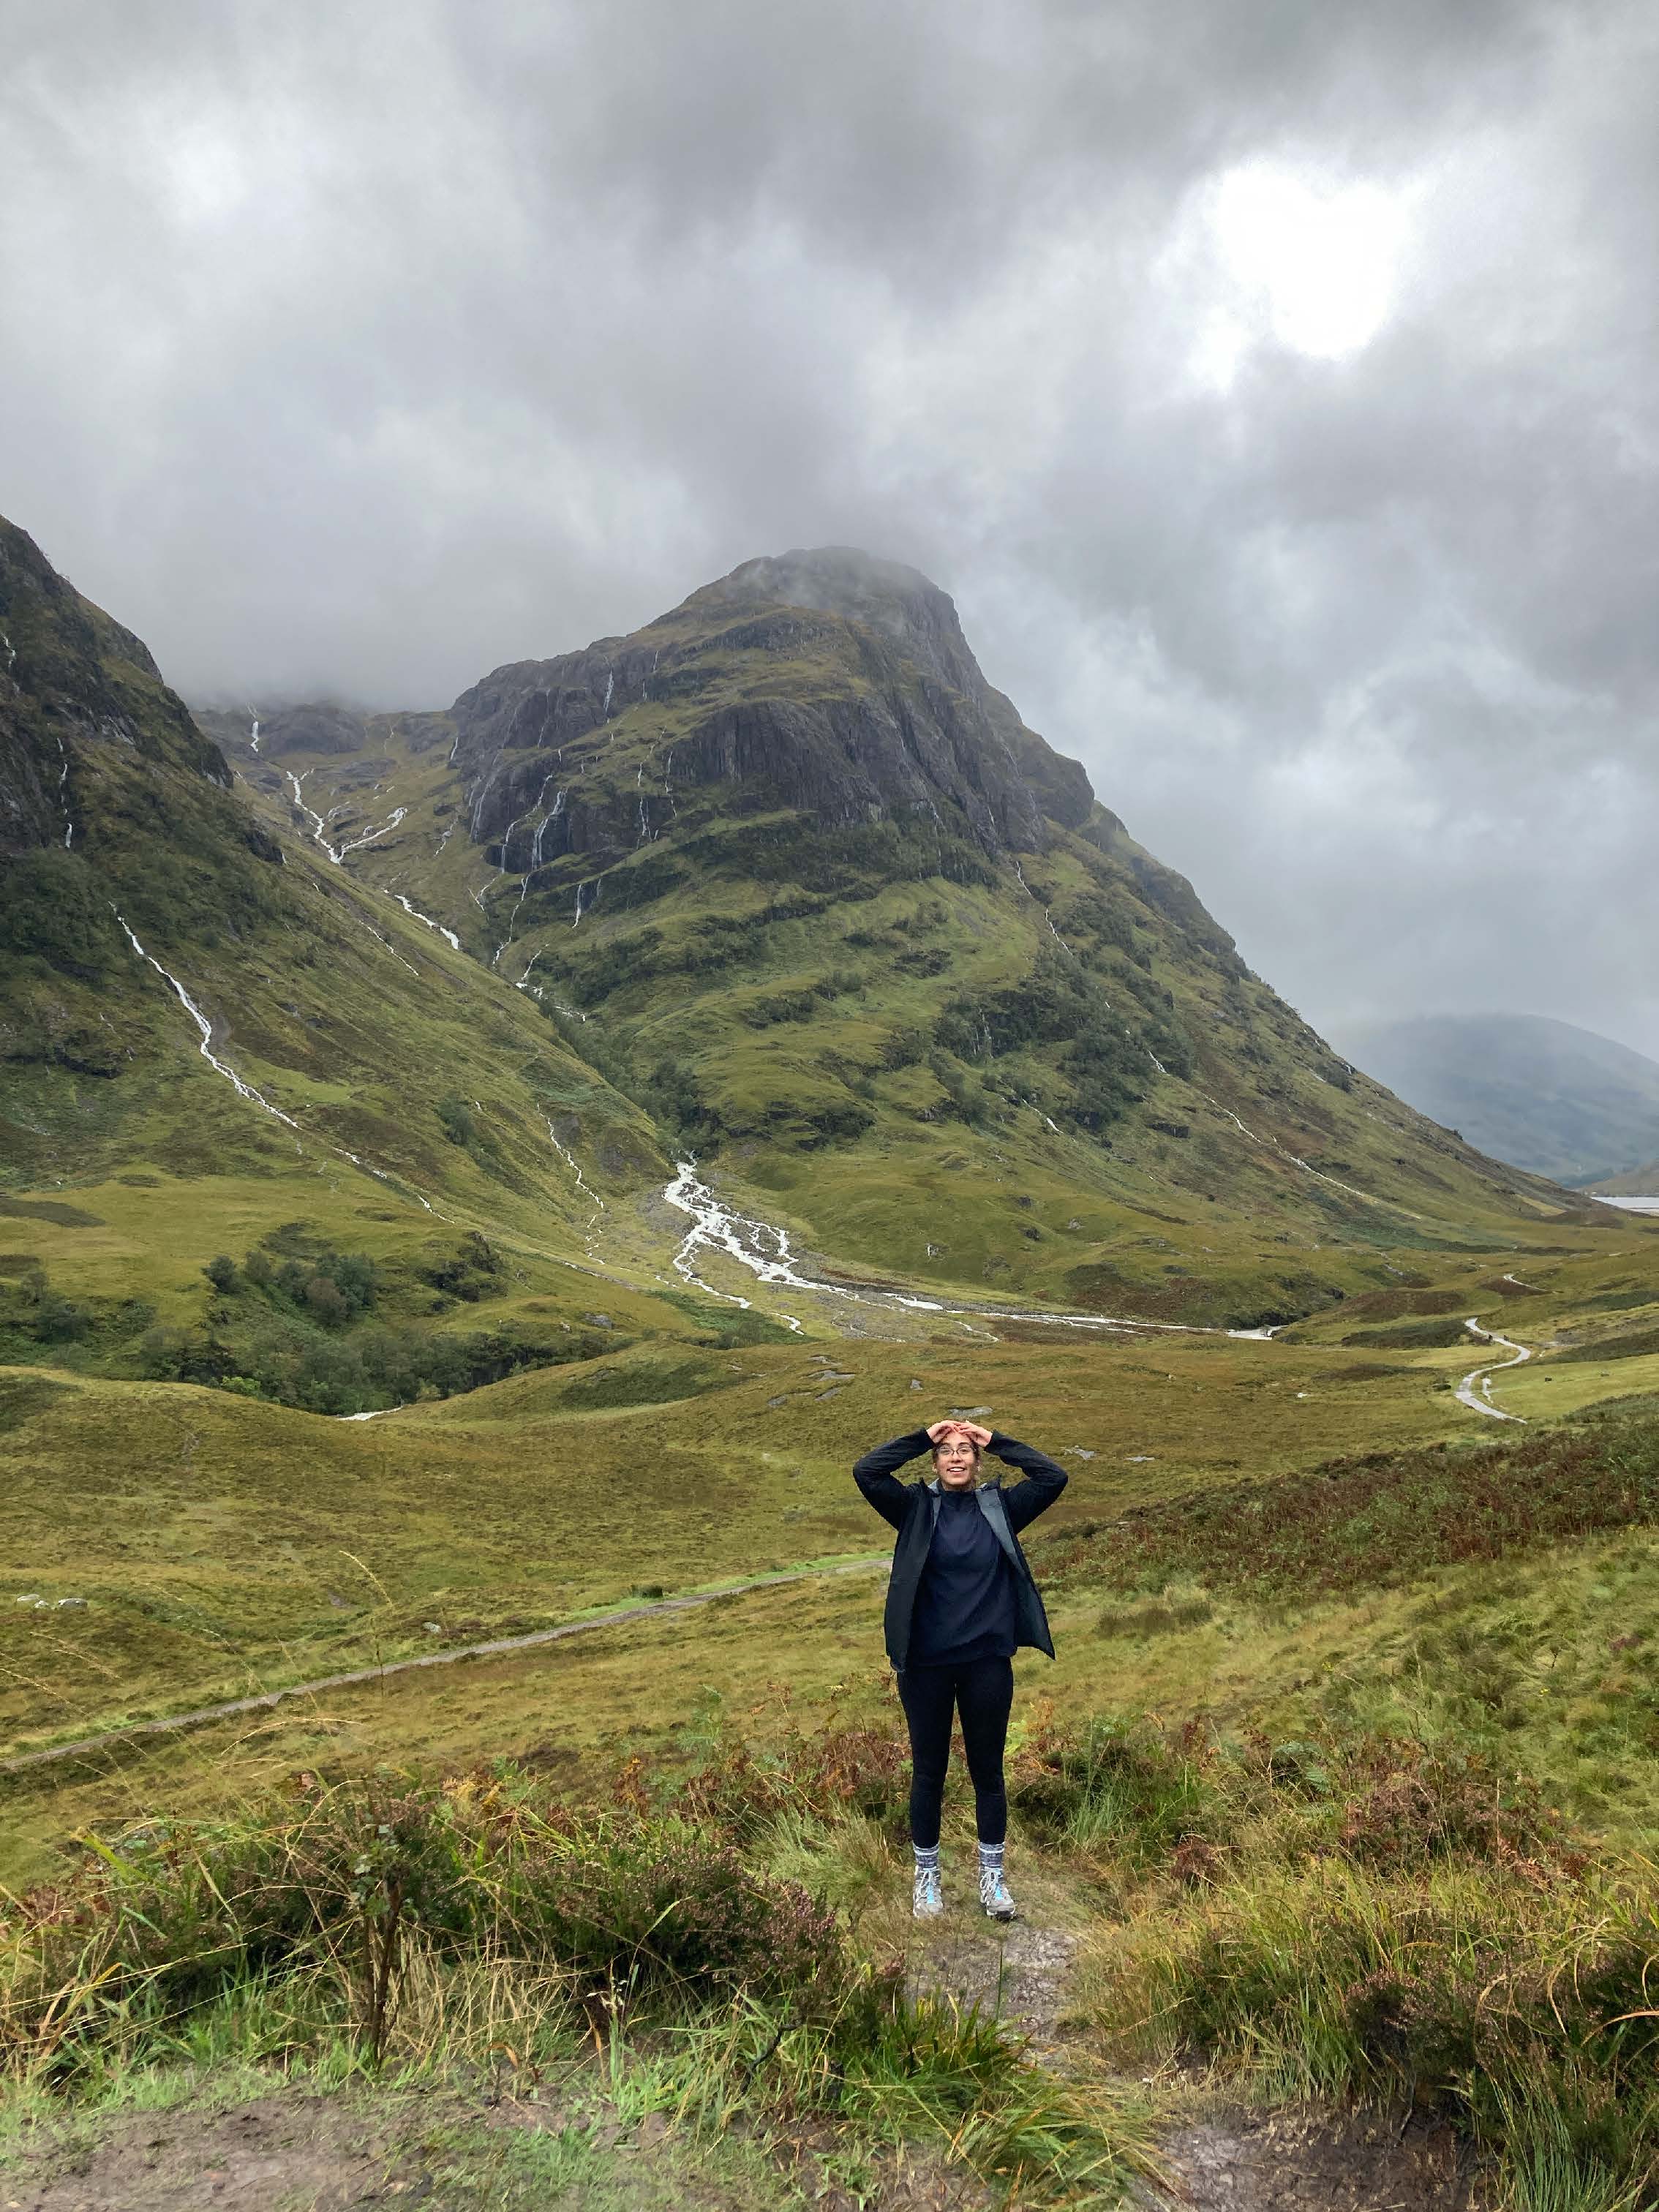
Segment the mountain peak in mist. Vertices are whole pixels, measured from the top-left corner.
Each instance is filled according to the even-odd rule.
[[[686,608],[750,602],[787,605],[849,619],[884,637],[920,668],[969,696],[989,690],[962,631],[953,600],[920,570],[853,547],[828,546],[754,558],[690,597]]]

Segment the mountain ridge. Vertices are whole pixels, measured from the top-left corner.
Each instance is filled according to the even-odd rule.
[[[639,1102],[678,1142],[769,1198],[792,1237],[847,1263],[1152,1315],[1253,1322],[1388,1279],[1382,1250],[1558,1212],[1563,1194],[1488,1161],[1367,1085],[1250,971],[1189,884],[1137,844],[1074,762],[1054,751],[982,678],[947,596],[915,571],[842,547],[746,561],[629,635],[494,669],[442,713],[368,717],[354,758],[254,763],[235,717],[207,716],[282,828],[308,833],[543,1005],[569,1046]],[[960,1221],[959,1176],[981,1195],[981,1224],[930,1237],[921,1217],[940,1205]],[[1319,1260],[1286,1267],[1274,1238]],[[1225,1219],[1224,1249],[1202,1231]]]
[[[1580,1188],[1627,1176],[1659,1156],[1659,1062],[1581,1027],[1542,1015],[1491,1014],[1419,1017],[1355,1029],[1346,1036],[1352,1055],[1409,1103],[1493,1156]]]

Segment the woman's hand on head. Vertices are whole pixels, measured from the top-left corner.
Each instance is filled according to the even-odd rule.
[[[937,1446],[956,1437],[970,1442],[982,1450],[990,1445],[993,1432],[989,1429],[960,1418],[951,1417],[937,1421],[928,1426],[926,1431],[933,1443]]]

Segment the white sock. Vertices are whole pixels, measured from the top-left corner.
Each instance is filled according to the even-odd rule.
[[[940,1865],[939,1846],[936,1844],[930,1847],[912,1844],[916,1870],[939,1872]]]

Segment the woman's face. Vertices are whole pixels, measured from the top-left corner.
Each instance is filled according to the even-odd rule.
[[[935,1449],[934,1462],[937,1474],[942,1486],[951,1491],[972,1487],[976,1476],[976,1455],[972,1443],[964,1437],[949,1437]]]

